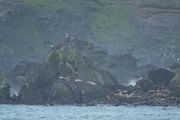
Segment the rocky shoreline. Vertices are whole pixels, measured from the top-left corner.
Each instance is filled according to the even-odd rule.
[[[30,105],[43,105],[48,106],[65,105],[82,106],[91,106],[104,105],[121,106],[165,106],[163,107],[171,106],[175,106],[179,107],[180,105],[180,97],[166,96],[165,96],[162,94],[161,96],[159,92],[155,94],[157,94],[157,96],[153,96],[148,93],[146,95],[142,96],[134,95],[133,93],[129,94],[128,94],[126,90],[117,90],[117,91],[112,93],[111,95],[107,95],[105,98],[98,100],[90,101],[83,103],[73,103],[75,102],[69,103],[44,103],[46,102],[40,103],[35,103],[31,102],[27,103],[22,102],[20,97],[8,98],[4,99],[0,99],[0,104],[8,104],[17,105],[21,104]],[[35,98],[34,100],[36,100]]]
[[[122,85],[120,81],[113,76],[112,71],[98,64],[93,60],[98,57],[102,57],[102,60],[108,58],[112,62],[116,57],[108,57],[107,53],[101,49],[93,45],[88,42],[77,40],[73,40],[67,37],[64,42],[57,46],[53,47],[45,63],[38,63],[23,61],[16,65],[16,67],[5,77],[1,71],[0,74],[0,87],[0,104],[16,104],[39,105],[88,105],[107,104],[116,106],[123,105],[131,105],[135,106],[139,105],[158,106],[180,106],[180,84],[179,69],[177,65],[171,65],[168,69],[160,68],[156,68],[148,70],[145,73],[144,67],[141,71],[141,74],[128,85]],[[136,59],[132,55],[128,54],[117,57],[123,63],[118,65],[123,68],[131,65],[130,69],[135,67]],[[112,63],[110,66],[114,66]],[[149,69],[148,67],[145,69]]]

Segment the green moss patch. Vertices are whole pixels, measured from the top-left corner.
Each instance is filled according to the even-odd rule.
[[[12,51],[11,47],[8,46],[3,43],[0,42],[0,57],[12,55],[10,54],[13,54],[13,49]]]
[[[98,39],[108,41],[116,41],[120,39],[121,38],[125,38],[132,37],[133,33],[133,26],[130,21],[129,18],[127,11],[123,8],[124,7],[105,5],[107,6],[101,7],[100,7],[98,11],[95,14],[92,23],[91,27],[95,34]]]

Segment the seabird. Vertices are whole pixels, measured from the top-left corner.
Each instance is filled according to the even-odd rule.
[[[65,33],[65,37],[66,39],[70,38],[70,35],[67,33]]]
[[[87,81],[88,84],[95,86],[97,85],[95,82],[91,81]]]
[[[54,48],[54,45],[52,44],[51,43],[50,48]]]
[[[83,82],[83,80],[77,79],[76,78],[75,82]]]

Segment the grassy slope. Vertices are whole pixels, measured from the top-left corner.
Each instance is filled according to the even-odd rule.
[[[131,11],[127,8],[118,0],[24,0],[25,5],[29,6],[33,9],[47,9],[56,11],[59,10],[63,10],[63,12],[69,15],[71,15],[77,13],[80,7],[85,7],[90,15],[92,16],[90,19],[89,27],[92,31],[98,40],[100,40],[104,42],[114,42],[123,43],[123,46],[129,45],[129,43],[134,44],[132,43],[139,44],[143,44],[140,39],[137,41],[134,39],[136,30],[134,23],[131,20]],[[11,38],[5,39],[7,38],[1,38],[0,36],[0,56],[10,55],[12,54],[16,54],[23,51],[25,53],[30,53],[28,52],[35,53],[42,53],[45,49],[42,31],[38,29],[37,25],[35,22],[37,21],[31,23],[24,21],[20,20],[19,22],[15,22],[15,31],[11,30],[10,33],[15,32],[22,38],[15,42],[21,42],[25,43],[25,45],[23,49],[18,49],[12,45],[12,40],[11,40],[14,36],[16,39],[16,35],[15,35]],[[154,6],[158,6],[155,4],[162,0],[155,1],[151,1],[151,3],[150,4],[148,0],[138,0],[145,6],[149,6],[147,5]],[[142,53],[143,55],[147,53],[146,51],[154,51],[154,48],[151,49],[147,49],[147,47],[139,47],[138,49],[139,53]],[[167,5],[172,6],[177,2],[177,0],[173,0],[170,2],[166,2],[169,4],[164,3],[160,5],[160,9],[162,7],[166,7]],[[176,37],[175,41],[175,45],[179,43],[179,37]],[[178,46],[176,46],[174,51],[177,53],[180,51]],[[178,8],[180,6],[175,5],[175,8]],[[174,40],[174,37],[170,38]],[[93,9],[95,11],[90,11]],[[59,35],[57,32],[57,36]],[[168,41],[165,42],[169,43]],[[27,14],[29,14],[28,11]],[[57,30],[60,31],[62,30]]]
[[[116,2],[111,2],[111,4],[108,3],[103,5],[102,7],[98,7],[97,12],[95,12],[91,27],[95,34],[98,39],[108,41],[110,42],[113,41],[121,40],[132,37],[133,36],[134,28],[134,27],[129,18],[128,12],[126,8],[123,7],[123,5],[119,4]]]

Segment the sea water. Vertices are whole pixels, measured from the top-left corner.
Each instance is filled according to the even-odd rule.
[[[121,106],[117,107],[113,106],[38,106],[18,105],[0,105],[0,120],[180,120],[180,108],[176,107],[158,107],[140,106],[136,107],[130,106]]]

